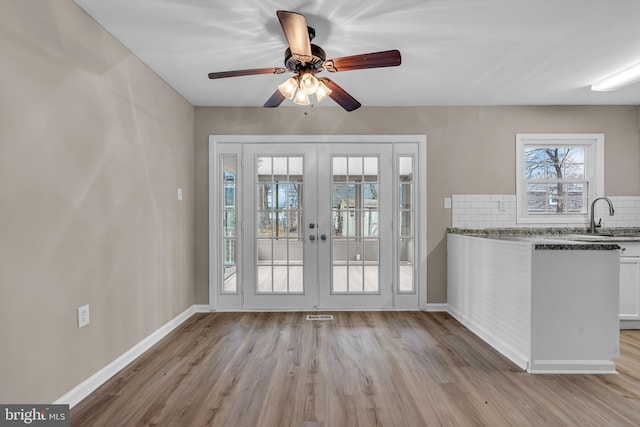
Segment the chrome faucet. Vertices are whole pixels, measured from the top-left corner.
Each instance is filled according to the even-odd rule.
[[[606,197],[600,197],[593,200],[591,204],[590,225],[590,233],[595,234],[597,228],[601,227],[601,223],[602,219],[600,217],[599,223],[595,225],[594,213],[594,209],[595,205],[598,200],[607,200],[609,207],[609,212],[610,216],[614,216],[615,211],[612,202]]]

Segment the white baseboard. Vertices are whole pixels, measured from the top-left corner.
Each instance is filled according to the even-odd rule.
[[[617,374],[614,363],[607,360],[534,360],[528,373],[535,374]]]
[[[53,404],[67,404],[72,408],[103,384],[109,379],[167,335],[195,313],[200,312],[210,312],[209,305],[193,305],[170,321],[155,331],[112,362],[88,378],[55,401]]]
[[[640,329],[640,320],[629,320],[623,319],[619,321],[621,330],[632,329]]]
[[[447,303],[427,303],[424,311],[431,312],[447,312],[449,311],[449,307]]]
[[[196,304],[191,307],[194,308],[194,313],[203,313],[217,311],[213,309],[207,304]]]
[[[372,308],[350,307],[326,308],[260,308],[251,307],[247,308],[221,308],[209,311],[224,312],[244,312],[248,313],[253,312],[257,313],[262,312],[298,312],[302,313],[321,312],[399,312],[422,311],[415,307],[411,307],[403,308],[399,307],[391,308]]]

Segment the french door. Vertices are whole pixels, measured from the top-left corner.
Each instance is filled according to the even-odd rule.
[[[418,308],[416,251],[415,161],[414,153],[396,156],[393,143],[352,144],[348,143],[246,143],[220,145],[218,162],[221,202],[218,207],[222,238],[214,244],[223,264],[217,288],[219,308],[235,308],[252,310],[369,309]]]

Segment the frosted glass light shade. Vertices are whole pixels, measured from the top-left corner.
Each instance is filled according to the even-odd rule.
[[[307,93],[306,94],[303,90],[299,90],[296,95],[293,101],[295,103],[299,105],[309,105],[310,103],[309,97]]]
[[[286,98],[290,100],[294,98],[296,91],[298,87],[298,82],[296,78],[292,77],[286,81],[282,84],[278,86],[280,93]]]
[[[301,75],[300,80],[300,85],[299,83],[300,90],[304,92],[309,95],[315,93],[318,87],[319,83],[318,79],[310,72],[306,72]]]
[[[319,84],[316,93],[316,95],[318,102],[321,102],[325,99],[330,95],[332,91],[321,81],[319,81]]]

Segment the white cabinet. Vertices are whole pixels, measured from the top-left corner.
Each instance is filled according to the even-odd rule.
[[[622,249],[620,259],[620,294],[619,311],[620,327],[623,329],[640,329],[640,243],[618,243]]]

